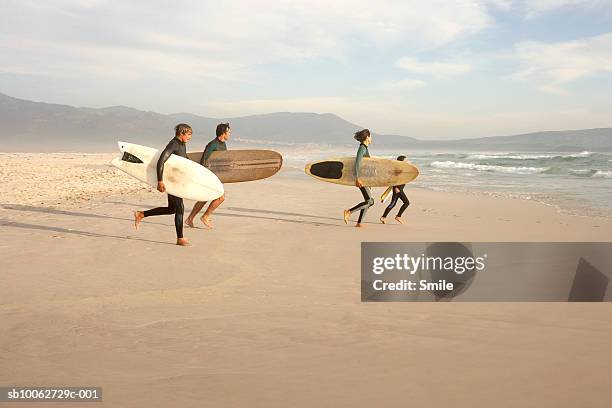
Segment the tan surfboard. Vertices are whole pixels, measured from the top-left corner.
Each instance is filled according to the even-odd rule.
[[[415,179],[419,174],[418,168],[406,161],[401,161],[374,157],[372,158],[363,158],[360,170],[360,179],[365,186],[374,187],[384,187],[409,183]],[[342,185],[355,186],[355,176],[354,171],[355,157],[345,157],[343,158],[329,159],[308,164],[305,168],[306,174],[323,181]]]
[[[217,151],[213,152],[205,164],[206,167],[216,175],[222,183],[234,183],[258,180],[267,178],[277,173],[282,166],[282,157],[280,153],[269,150],[255,150],[245,149],[243,150],[237,150]],[[199,163],[203,153],[203,151],[186,153],[189,159]]]

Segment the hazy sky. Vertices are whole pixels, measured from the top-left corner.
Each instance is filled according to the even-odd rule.
[[[281,111],[333,112],[348,120],[381,133],[391,133],[423,138],[450,138],[510,134],[534,131],[612,126],[612,0],[365,1],[347,0],[272,1],[50,0],[3,0],[0,9],[0,92],[25,99],[92,107],[123,105],[164,113],[189,112],[212,117],[227,117]]]

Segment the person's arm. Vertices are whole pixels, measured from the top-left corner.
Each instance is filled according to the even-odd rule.
[[[156,170],[157,168],[157,177],[158,183],[163,181],[163,175],[164,165],[171,155],[177,152],[178,150],[176,141],[173,139],[166,147],[162,152],[158,160]]]
[[[357,181],[359,178],[361,163],[366,151],[365,147],[362,145],[360,145],[358,150],[357,153],[355,163],[355,177]]]
[[[363,187],[363,184],[359,178],[360,171],[362,160],[365,155],[367,151],[367,149],[364,145],[360,145],[358,150],[357,153],[355,164],[355,185],[360,188]]]

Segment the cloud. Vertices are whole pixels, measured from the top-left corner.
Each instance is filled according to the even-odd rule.
[[[529,0],[524,2],[525,6],[525,14],[526,18],[536,18],[560,9],[577,8],[588,10],[595,10],[603,7],[612,5],[612,0]]]
[[[148,49],[131,49],[123,47],[103,46],[95,46],[87,44],[75,44],[71,45],[42,40],[32,40],[0,38],[0,49],[8,50],[11,58],[4,59],[0,58],[0,71],[4,72],[23,73],[69,79],[84,74],[119,80],[135,80],[154,75],[157,79],[170,78],[191,77],[192,79],[209,78],[226,81],[247,81],[237,64],[220,60],[202,58],[192,55],[184,55]],[[18,64],[15,60],[21,61],[22,65]],[[33,53],[34,48],[39,51]]]
[[[565,86],[574,81],[597,74],[612,74],[612,32],[602,35],[574,41],[555,43],[525,42],[518,44],[515,48],[514,57],[521,67],[518,71],[506,78],[526,82],[545,91],[555,93],[565,93]]]
[[[404,57],[395,62],[395,66],[410,72],[442,78],[446,78],[463,74],[471,70],[470,64],[453,62],[428,62],[418,61],[417,59],[409,57]]]
[[[0,18],[0,64],[17,68],[22,71],[26,68],[54,74],[65,66],[64,61],[70,60],[70,71],[101,75],[138,70],[140,74],[165,72],[170,75],[201,73],[197,76],[233,77],[215,69],[217,65],[230,66],[246,72],[261,64],[295,63],[314,58],[328,58],[341,60],[353,50],[368,46],[371,50],[403,46],[418,51],[439,47],[487,28],[492,22],[486,10],[485,1],[477,2],[466,0],[451,2],[436,0],[428,2],[383,0],[378,2],[339,0],[331,2],[326,0],[294,1],[262,0],[229,0],[216,3],[180,0],[169,3],[159,0],[126,2],[117,0],[56,0],[44,2],[8,0],[3,6],[3,14]],[[28,45],[27,53],[8,53],[19,43]],[[183,63],[192,69],[176,68]]]
[[[427,86],[427,84],[425,81],[416,79],[403,79],[395,81],[389,81],[384,84],[384,88],[389,89],[401,89],[406,90],[423,88]]]
[[[500,10],[507,11],[511,10],[515,2],[514,0],[490,0],[486,2],[488,3],[486,4],[491,5]]]

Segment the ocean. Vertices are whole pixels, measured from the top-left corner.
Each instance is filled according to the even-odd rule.
[[[580,215],[612,216],[612,153],[602,153],[585,151],[577,152],[535,152],[517,151],[497,152],[475,151],[404,151],[397,149],[378,149],[374,143],[370,148],[371,156],[394,158],[401,154],[406,155],[408,160],[418,167],[421,174],[410,186],[434,190],[459,192],[474,195],[483,194],[533,200],[554,206],[561,212]],[[308,162],[336,157],[353,156],[356,151],[356,146],[337,147],[314,145],[306,146],[285,146],[275,146],[283,154],[286,167],[302,170]]]

